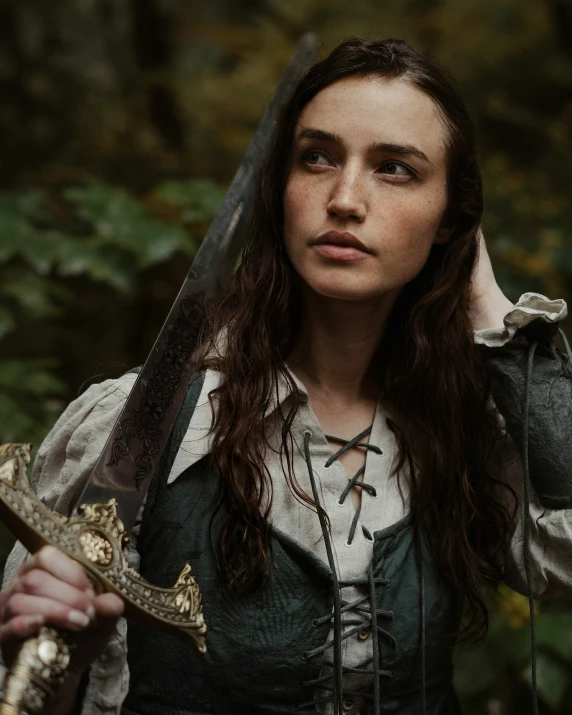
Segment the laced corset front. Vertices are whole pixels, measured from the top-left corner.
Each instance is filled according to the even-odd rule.
[[[315,620],[316,627],[331,621],[332,626],[327,642],[315,649],[301,654],[306,661],[324,655],[324,660],[319,677],[302,685],[315,687],[313,699],[298,706],[300,710],[314,704],[320,712],[353,715],[363,712],[368,701],[373,701],[375,712],[379,703],[380,681],[392,678],[392,672],[379,666],[379,643],[382,638],[391,647],[396,648],[395,640],[383,625],[394,616],[392,612],[375,608],[375,588],[387,588],[389,584],[372,562],[370,549],[361,557],[366,557],[362,574],[352,578],[345,578],[339,573],[329,531],[325,519],[320,515],[322,534],[333,579],[334,609]],[[370,426],[350,441],[327,435],[326,439],[342,446],[328,459],[324,467],[328,468],[348,450],[357,447],[382,455],[381,448],[363,441],[371,434]],[[338,505],[342,507],[355,487],[373,497],[377,496],[375,488],[359,478],[365,474],[365,464],[352,476],[339,496]],[[304,454],[314,498],[317,504],[322,505],[310,455],[311,430],[305,430],[304,435]],[[362,500],[359,501],[347,535],[347,547],[354,542],[362,508]],[[365,526],[360,527],[367,542],[373,543],[373,536]]]
[[[383,626],[393,618],[393,611],[376,609],[375,590],[387,588],[391,585],[383,576],[383,563],[374,563],[371,557],[361,576],[349,579],[340,576],[328,525],[323,513],[319,512],[320,525],[332,577],[333,595],[333,611],[315,620],[317,625],[331,621],[330,637],[324,645],[301,655],[308,660],[324,654],[323,667],[317,680],[303,684],[315,686],[315,697],[310,701],[299,705],[298,710],[313,704],[320,710],[335,715],[358,715],[367,709],[378,715],[380,711],[381,681],[393,679],[393,670],[383,668],[379,657],[381,640],[397,651],[397,643],[393,635]],[[530,538],[529,431],[530,396],[535,354],[541,342],[553,361],[558,359],[556,348],[550,338],[558,332],[562,338],[566,351],[568,366],[572,364],[572,350],[564,333],[556,325],[547,327],[541,324],[529,326],[526,330],[528,340],[521,414],[522,426],[520,437],[524,476],[523,483],[523,535],[522,550],[530,610],[532,698],[534,715],[539,712],[536,679],[536,634],[532,579]],[[419,558],[420,630],[419,650],[421,691],[421,712],[426,713],[427,666],[426,655],[426,602],[423,558]],[[381,450],[374,445],[362,442],[371,432],[371,427],[348,441],[329,436],[325,439],[341,444],[340,449],[326,462],[326,467],[335,461],[346,451],[356,445],[379,454]],[[304,456],[315,502],[321,506],[320,494],[311,458],[310,446],[313,436],[311,430],[306,429],[303,436]],[[372,642],[370,652],[362,662],[349,665],[347,643],[357,636]],[[338,504],[343,505],[352,488],[357,487],[371,495],[375,496],[375,487],[358,479],[366,472],[363,466],[356,473],[341,492]],[[361,510],[361,503],[354,515],[348,535],[347,544],[351,547],[359,523]],[[362,524],[363,534],[368,541],[374,538]],[[422,548],[418,539],[416,545],[418,556]],[[374,707],[366,708],[370,701]]]

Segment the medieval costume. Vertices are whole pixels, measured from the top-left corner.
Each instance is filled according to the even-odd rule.
[[[452,687],[452,655],[459,626],[458,607],[430,557],[430,524],[414,530],[408,508],[407,473],[395,478],[397,448],[383,405],[379,404],[371,428],[349,441],[327,436],[340,447],[334,454],[308,402],[304,385],[296,379],[297,393],[281,383],[274,405],[265,416],[271,429],[266,463],[272,477],[273,495],[271,510],[273,564],[269,584],[247,596],[240,596],[223,583],[216,564],[217,531],[225,515],[217,505],[217,477],[209,467],[212,415],[208,393],[219,385],[220,375],[211,371],[197,376],[191,384],[142,514],[137,541],[131,545],[131,561],[146,579],[159,585],[171,585],[184,564],[190,561],[200,586],[208,632],[208,653],[202,657],[170,635],[120,621],[115,637],[91,668],[78,710],[85,715],[124,714],[204,715],[208,713],[278,715],[299,712],[331,712],[334,693],[342,692],[345,713],[452,713],[458,711]],[[522,505],[506,562],[506,583],[520,593],[527,593],[526,567],[530,568],[534,597],[572,593],[572,480],[569,473],[572,356],[556,350],[552,339],[567,310],[564,302],[528,292],[505,318],[505,329],[474,331],[483,357],[504,436],[498,451],[501,479],[515,490]],[[68,407],[39,450],[31,478],[40,498],[55,510],[68,514],[96,461],[135,378],[135,372],[92,386]],[[281,461],[280,414],[291,399],[299,403],[291,432],[294,443],[294,471],[301,486],[328,514],[330,530],[312,509],[295,498],[287,485]],[[350,479],[337,458],[355,444],[367,450],[365,467]],[[8,582],[27,555],[18,543],[8,560],[4,579]],[[361,487],[362,501],[356,511],[349,496],[352,487]],[[528,439],[528,458],[522,461],[522,436]],[[529,534],[524,528],[524,512],[529,513]]]

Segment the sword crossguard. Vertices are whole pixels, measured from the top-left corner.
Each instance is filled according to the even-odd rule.
[[[82,505],[80,518],[65,516],[55,512],[42,503],[30,486],[27,476],[27,466],[30,460],[31,444],[6,444],[0,446],[0,517],[29,551],[33,553],[43,546],[50,544],[59,548],[81,565],[90,577],[98,592],[112,592],[124,599],[126,617],[172,632],[191,644],[200,653],[206,653],[205,636],[207,629],[203,616],[200,590],[189,564],[185,565],[172,588],[160,588],[144,580],[136,570],[129,566],[123,548],[128,540],[124,526],[117,512],[117,503],[114,498],[105,504]]]

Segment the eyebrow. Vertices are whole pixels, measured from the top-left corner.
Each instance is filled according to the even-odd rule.
[[[415,157],[427,164],[431,166],[431,162],[425,153],[414,146],[380,142],[381,143],[372,143],[368,148],[369,151],[379,153],[388,153],[396,155]],[[296,139],[296,143],[300,142],[304,139],[312,139],[342,146],[344,143],[340,136],[333,133],[318,129],[312,128],[306,128],[301,130]]]

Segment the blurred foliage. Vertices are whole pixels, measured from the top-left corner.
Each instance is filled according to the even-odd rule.
[[[92,283],[108,285],[115,293],[132,293],[138,288],[141,277],[152,266],[182,257],[189,264],[198,243],[192,228],[212,218],[223,196],[222,190],[210,180],[165,181],[143,199],[137,199],[125,189],[94,180],[52,194],[40,189],[0,195],[0,294],[2,301],[0,316],[0,338],[4,338],[4,351],[13,356],[0,359],[0,442],[24,440],[40,442],[62,408],[62,398],[69,398],[69,388],[58,371],[59,361],[52,354],[20,360],[10,343],[11,334],[20,332],[22,339],[30,339],[35,333],[37,324],[51,320],[64,323],[76,307],[77,293],[71,290],[67,277],[80,277],[87,290]]]
[[[308,29],[319,33],[325,53],[347,35],[403,38],[433,54],[451,69],[472,110],[479,130],[486,201],[485,235],[499,282],[511,300],[530,290],[570,300],[572,296],[572,23],[572,0],[385,0],[354,0],[350,5],[340,0],[212,0],[207,4],[180,0],[135,2],[19,0],[0,4],[0,151],[3,169],[0,184],[0,439],[40,442],[66,404],[90,380],[113,376],[143,361],[185,275],[198,244],[243,153],[299,36]],[[483,647],[459,650],[456,680],[467,714],[509,715],[530,713],[528,604],[522,596],[501,589],[491,606],[491,633]],[[537,621],[539,687],[542,713],[572,713],[572,613],[563,604],[543,604]]]
[[[486,712],[485,702],[490,713],[516,712],[528,712],[530,708],[531,665],[530,660],[530,620],[528,599],[501,585],[496,596],[489,604],[491,616],[488,640],[482,647],[457,648],[456,657],[455,686],[463,697],[464,713],[471,715]],[[544,606],[536,604],[537,684],[543,712],[569,713],[572,700],[572,613],[562,604],[551,604]]]
[[[486,712],[485,703],[489,706],[488,713],[506,713],[506,704],[510,703],[512,707],[509,712],[528,712],[530,708],[530,695],[529,688],[531,681],[530,643],[531,637],[528,599],[501,585],[496,596],[489,604],[491,616],[488,639],[482,647],[457,648],[456,658],[455,687],[463,697],[464,713],[471,715]],[[546,712],[569,713],[572,700],[572,613],[561,604],[553,604],[545,606],[536,605],[537,683],[539,696]]]

